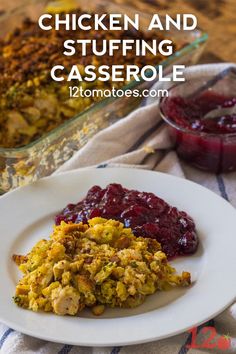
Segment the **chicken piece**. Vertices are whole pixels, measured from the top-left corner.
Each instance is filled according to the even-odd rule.
[[[71,286],[67,286],[63,288],[62,287],[58,287],[52,291],[51,297],[52,299],[52,304],[53,310],[56,314],[61,315],[76,315],[80,307],[79,304],[80,296],[78,292],[72,287]]]
[[[8,133],[12,135],[19,130],[22,130],[27,131],[28,128],[29,130],[29,126],[27,122],[24,118],[22,114],[21,114],[17,111],[12,111],[8,113],[7,125]]]
[[[61,279],[63,272],[67,271],[69,269],[70,265],[70,263],[69,262],[65,260],[62,260],[58,262],[53,266],[53,273],[55,280]]]

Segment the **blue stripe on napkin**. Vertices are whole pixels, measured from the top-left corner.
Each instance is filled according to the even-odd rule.
[[[218,185],[218,187],[222,197],[228,201],[229,201],[229,198],[227,194],[225,184],[222,176],[221,175],[217,175],[216,177]]]
[[[152,127],[147,131],[130,147],[126,153],[132,152],[133,151],[137,149],[143,142],[144,141],[156,130],[160,128],[164,123],[164,121],[162,120],[160,121],[159,121]]]
[[[187,345],[191,344],[192,338],[192,334],[190,333],[187,338],[183,346],[181,347],[179,352],[177,353],[180,354],[187,354],[187,352],[188,352],[190,348],[187,347]],[[205,327],[207,326],[211,326],[214,327],[214,320],[209,320],[209,321],[197,327],[197,334],[199,334],[200,330]]]
[[[113,347],[113,349],[112,349],[110,354],[118,354],[122,348],[123,347]]]
[[[73,346],[71,345],[66,345],[68,344],[64,345],[58,353],[59,354],[67,354],[72,350]]]
[[[1,349],[5,341],[9,335],[13,332],[14,332],[14,330],[10,328],[8,328],[4,333],[1,338],[0,341],[0,349]]]
[[[97,166],[95,167],[98,168],[105,168],[109,165],[106,163],[102,164],[100,164]]]

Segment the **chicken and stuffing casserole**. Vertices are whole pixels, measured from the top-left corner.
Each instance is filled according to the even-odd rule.
[[[76,315],[86,307],[90,307],[95,315],[102,314],[106,306],[113,307],[135,307],[143,303],[146,296],[161,290],[166,290],[178,286],[188,286],[191,282],[190,273],[184,272],[180,275],[176,274],[175,269],[168,263],[166,254],[162,252],[160,244],[154,239],[134,236],[130,228],[125,228],[123,224],[118,221],[96,217],[88,221],[88,225],[81,223],[77,224],[61,222],[54,230],[49,240],[44,239],[38,242],[27,256],[14,255],[13,258],[23,275],[17,286],[14,301],[18,306],[35,311],[53,312],[59,315]]]
[[[151,41],[152,37],[141,31],[122,30],[118,31],[93,30],[85,31],[74,30],[68,31],[62,27],[59,32],[54,29],[50,31],[45,31],[40,28],[37,22],[26,19],[24,23],[0,41],[0,147],[7,148],[13,148],[25,146],[47,133],[82,111],[100,99],[100,97],[87,97],[69,98],[69,82],[56,82],[52,80],[50,73],[53,66],[58,64],[65,67],[64,76],[68,76],[70,66],[77,65],[81,73],[86,65],[93,65],[97,67],[104,64],[108,65],[123,64],[122,50],[116,51],[112,57],[105,55],[98,57],[89,52],[87,56],[83,56],[80,52],[73,56],[62,55],[63,49],[63,44],[66,39],[77,40],[84,39],[91,40],[96,39],[99,47],[107,39],[134,39]],[[165,58],[162,54],[154,55],[150,54],[143,57],[136,56],[135,51],[131,52],[125,57],[125,65],[134,64],[141,68],[148,64],[156,65]],[[83,89],[90,88],[109,89],[113,86],[117,88],[123,86],[125,82],[103,82],[96,80],[92,82],[81,81],[80,85]],[[82,14],[81,10],[72,11],[78,16]]]

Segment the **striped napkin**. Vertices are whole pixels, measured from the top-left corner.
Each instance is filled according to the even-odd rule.
[[[121,166],[135,167],[168,173],[192,180],[216,192],[236,207],[236,173],[217,175],[196,170],[179,160],[169,141],[166,127],[159,115],[157,101],[147,100],[140,108],[110,127],[102,131],[89,141],[85,147],[79,151],[55,173],[62,173],[69,170],[91,166],[91,168],[109,168]],[[0,324],[0,352],[4,354],[31,354],[35,353],[46,354],[103,354],[170,354],[231,353],[236,352],[236,302],[220,315],[201,326],[194,329],[192,333],[186,333],[167,339],[141,345],[135,345],[123,347],[103,348],[92,348],[58,344],[47,342],[21,334]],[[187,68],[185,74],[187,78],[193,78],[200,75],[209,76],[220,72],[232,64],[212,64],[191,67]],[[158,89],[168,87],[169,83],[162,85],[158,83],[154,86]],[[212,341],[208,341],[211,336],[215,337]]]

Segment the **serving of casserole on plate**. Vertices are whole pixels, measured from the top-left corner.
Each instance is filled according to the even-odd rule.
[[[1,253],[2,265],[0,269],[2,301],[0,303],[0,321],[23,333],[50,341],[89,346],[104,346],[134,344],[151,341],[175,335],[204,322],[220,313],[234,300],[236,284],[234,275],[236,270],[234,231],[236,226],[235,210],[229,203],[210,191],[189,181],[161,173],[140,170],[111,168],[113,169],[86,169],[70,172],[40,180],[33,184],[5,194],[0,200],[1,219],[0,228],[1,235],[6,235]],[[124,227],[119,221],[95,217],[87,223],[79,220],[82,215],[78,207],[88,191],[95,184],[102,187],[97,191],[105,196],[104,188],[111,183],[121,184],[126,190],[139,191],[134,195],[127,194],[122,196],[125,207]],[[198,247],[193,253],[167,259],[159,244],[164,244],[164,238],[170,244],[173,236],[177,237],[177,230],[183,230],[178,237],[182,250],[188,239],[189,227],[193,227],[192,220],[194,220],[199,241]],[[66,206],[72,209],[77,206],[79,219],[74,223],[59,222],[52,233],[53,221],[56,215],[63,215],[61,211]],[[154,229],[148,222],[148,208],[152,207],[149,196],[156,205],[160,215],[155,221],[158,232],[151,238]],[[138,200],[143,203],[146,218],[136,218],[142,206],[128,208],[127,197],[130,201]],[[166,216],[171,218],[171,235],[165,227]],[[83,207],[88,216],[95,212],[85,203]],[[114,212],[114,219],[119,218],[115,210],[106,210],[108,216]],[[143,225],[142,237],[138,233],[137,223]],[[12,254],[22,273],[22,277],[12,259]],[[101,198],[99,202],[100,207],[104,204]],[[178,214],[176,209],[185,211]]]

